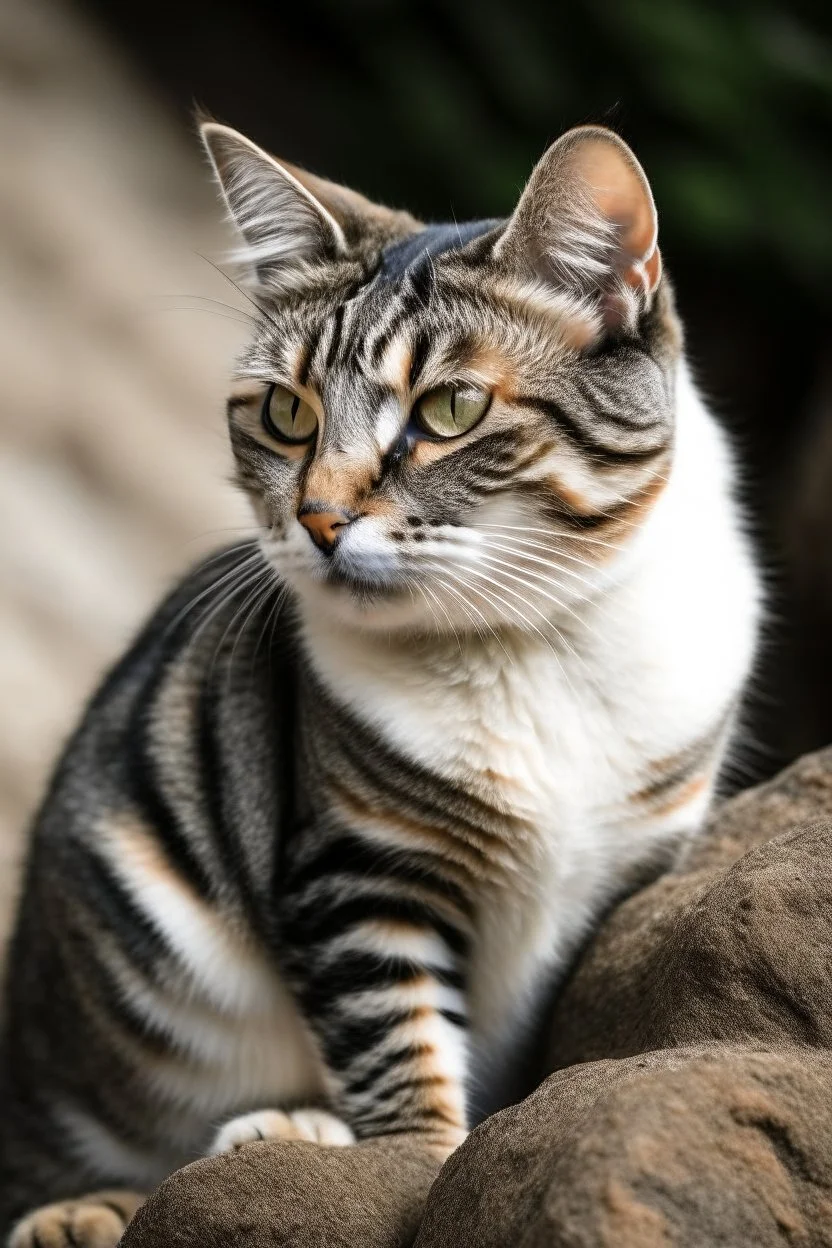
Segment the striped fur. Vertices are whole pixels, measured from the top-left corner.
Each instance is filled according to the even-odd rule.
[[[259,528],[254,540],[209,558],[171,594],[93,699],[59,766],[36,823],[7,977],[0,1075],[0,1226],[15,1248],[114,1243],[143,1193],[189,1159],[271,1134],[332,1144],[409,1132],[443,1156],[463,1138],[487,1082],[497,1079],[551,985],[600,911],[641,873],[658,867],[703,821],[753,650],[757,588],[733,501],[730,456],[686,372],[670,287],[660,271],[650,190],[630,151],[607,131],[573,131],[542,159],[511,221],[428,227],[273,160],[233,132],[208,124],[205,139],[245,245],[258,321],[229,402],[229,429],[240,486],[250,495]],[[419,397],[448,385],[489,397],[484,417],[461,436],[439,438],[417,423]],[[286,386],[318,416],[311,442],[284,441],[262,414],[275,385]]]

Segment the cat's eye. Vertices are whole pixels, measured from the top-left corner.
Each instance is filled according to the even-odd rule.
[[[424,433],[437,438],[450,438],[459,436],[471,430],[484,416],[492,400],[490,393],[472,386],[459,386],[443,385],[428,392],[419,399],[412,412],[416,424]]]
[[[315,435],[318,423],[317,415],[311,406],[287,388],[278,384],[272,384],[266,393],[261,412],[261,419],[264,430],[269,436],[284,443],[299,444],[309,442]]]

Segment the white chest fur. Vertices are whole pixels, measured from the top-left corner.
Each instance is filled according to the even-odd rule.
[[[627,802],[651,764],[674,755],[713,729],[731,708],[751,662],[757,614],[757,584],[731,496],[731,469],[724,442],[683,372],[679,382],[676,455],[668,484],[630,552],[626,574],[598,601],[582,604],[579,618],[552,619],[551,632],[504,635],[503,639],[409,643],[367,638],[330,627],[322,617],[306,626],[307,647],[322,678],[348,703],[408,756],[452,780],[469,786],[473,777],[492,787],[494,798],[536,829],[509,887],[483,898],[471,1002],[475,1031],[495,1038],[516,1019],[518,1004],[528,998],[541,970],[563,961],[605,901],[616,892],[629,869],[651,856],[658,842],[698,826],[710,795],[706,786],[695,801],[665,818],[639,817]]]

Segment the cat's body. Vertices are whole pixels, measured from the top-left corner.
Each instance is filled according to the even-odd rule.
[[[482,266],[513,232],[490,222],[428,247],[428,272],[410,219],[380,212],[367,218],[360,267],[322,287],[309,250],[298,272],[270,274],[281,296],[267,311],[230,412],[239,470],[263,526],[260,547],[239,547],[202,566],[175,592],[97,696],[65,756],[38,822],[8,974],[0,1131],[0,1226],[37,1206],[108,1188],[106,1197],[32,1216],[17,1230],[15,1244],[93,1242],[119,1231],[143,1193],[176,1167],[207,1151],[226,1120],[256,1111],[224,1131],[218,1146],[291,1133],[331,1142],[409,1131],[444,1153],[464,1135],[471,1089],[506,1062],[545,991],[605,905],[645,871],[659,866],[703,821],[753,648],[757,584],[733,503],[730,456],[684,369],[670,293],[645,245],[635,284],[620,263],[600,314],[585,290],[570,300],[535,281],[478,294]],[[426,413],[431,433],[404,436],[391,397],[429,368],[449,290],[467,315],[457,394]],[[267,267],[284,255],[234,200],[246,178],[213,151],[254,258]],[[363,205],[333,197],[343,246],[348,247]],[[303,404],[272,408],[274,381],[293,374]],[[267,570],[272,562],[291,589],[284,598]],[[531,413],[523,440],[514,411]],[[483,309],[498,306],[497,333]],[[596,145],[619,142],[585,130]]]

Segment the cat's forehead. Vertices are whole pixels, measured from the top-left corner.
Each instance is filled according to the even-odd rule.
[[[593,332],[581,305],[575,316],[574,300],[508,276],[493,264],[493,245],[505,225],[498,219],[432,224],[389,242],[364,260],[361,270],[332,268],[332,285],[324,281],[289,305],[277,304],[251,354],[254,373],[277,374],[283,383],[301,390],[308,388],[334,411],[353,407],[373,411],[392,394],[403,395],[455,380],[488,387],[499,381],[516,388],[519,369],[528,372],[528,356],[536,368],[544,360],[549,371],[562,353],[584,343]]]
[[[324,283],[289,307],[279,306],[265,318],[253,355],[267,366],[271,363],[281,364],[295,378],[321,391],[342,386],[345,381],[395,385],[396,362],[406,343],[411,349],[422,334],[435,341],[466,327],[458,277],[481,272],[482,248],[488,249],[486,238],[502,224],[497,219],[471,222],[434,224],[389,243],[366,262],[360,280],[328,287]],[[482,300],[482,282],[476,283],[477,300]],[[458,258],[460,263],[449,268],[448,262]]]
[[[374,278],[374,285],[396,286],[407,280],[418,280],[423,270],[430,267],[434,259],[449,252],[462,250],[475,240],[493,231],[503,224],[498,218],[459,223],[439,223],[428,225],[422,230],[391,243],[382,250],[378,269]]]

